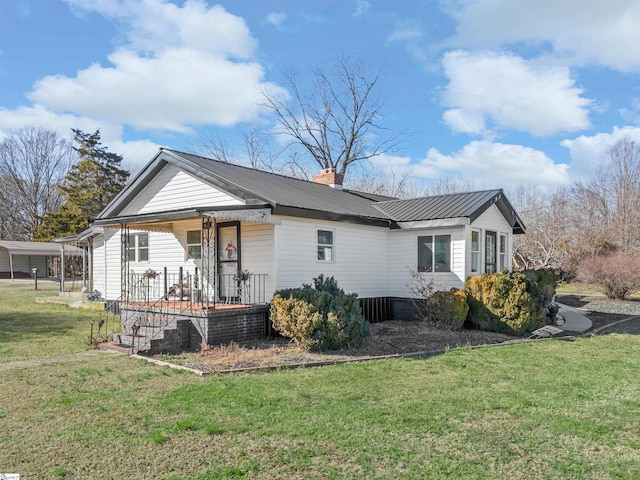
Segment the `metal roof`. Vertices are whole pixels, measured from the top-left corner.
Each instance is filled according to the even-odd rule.
[[[294,207],[309,210],[315,210],[337,214],[389,220],[385,214],[372,206],[372,198],[389,198],[364,194],[338,189],[322,184],[223,162],[213,160],[195,155],[164,149],[168,153],[193,163],[206,172],[234,185],[274,206]]]
[[[95,225],[106,225],[113,221],[126,221],[135,219],[118,216],[124,207],[170,162],[190,174],[241,199],[248,208],[259,206],[271,206],[273,214],[354,222],[382,226],[390,226],[395,222],[405,222],[457,218],[469,218],[471,222],[495,203],[516,233],[524,233],[524,225],[504,195],[503,190],[491,190],[450,194],[402,200],[380,195],[334,188],[326,185],[211,159],[188,153],[163,148],[138,174],[131,182],[101,213],[96,220]],[[158,215],[182,214],[177,212],[159,212]],[[194,205],[194,210],[202,211],[202,206]]]
[[[488,202],[494,203],[501,194],[502,190],[490,190],[486,191],[457,193],[402,200],[395,200],[376,203],[374,206],[395,220],[401,222],[431,219],[441,219],[465,217],[470,217]]]
[[[447,194],[402,200],[393,200],[375,203],[374,206],[396,222],[407,222],[459,218],[469,218],[471,223],[475,220],[490,207],[495,204],[509,223],[514,229],[514,233],[524,233],[525,228],[523,223],[505,196],[501,189]]]
[[[0,241],[0,248],[4,248],[9,251],[10,254],[15,255],[48,256],[60,256],[61,252],[61,248],[64,248],[65,255],[80,256],[82,255],[82,249],[69,245],[60,246],[61,244],[42,242],[18,241]]]

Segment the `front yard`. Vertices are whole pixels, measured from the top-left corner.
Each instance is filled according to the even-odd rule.
[[[21,478],[137,478],[186,479],[241,478],[359,478],[614,479],[640,477],[640,337],[616,334],[567,342],[548,341],[483,349],[458,349],[425,359],[402,359],[304,369],[199,377],[108,352],[82,352],[88,322],[63,307],[30,304],[33,294],[24,293],[17,305],[13,293],[0,292],[0,375],[0,471],[21,474]],[[48,329],[59,329],[58,341],[41,341]]]

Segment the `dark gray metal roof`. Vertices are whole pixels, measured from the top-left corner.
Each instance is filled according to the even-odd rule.
[[[133,220],[118,216],[123,209],[167,163],[171,163],[206,182],[242,199],[249,206],[271,206],[273,214],[354,222],[382,226],[388,226],[395,222],[404,222],[454,218],[468,218],[473,221],[495,203],[513,228],[514,233],[524,233],[524,226],[501,190],[492,190],[425,197],[405,200],[374,194],[338,189],[325,185],[210,159],[169,149],[161,149],[159,153],[145,166],[131,182],[101,213],[96,220],[96,224],[108,224],[110,220]]]
[[[314,182],[285,176],[228,163],[217,161],[191,154],[165,149],[166,152],[195,164],[201,169],[225,182],[230,183],[274,206],[294,207],[309,210],[315,210],[337,214],[388,220],[387,214],[373,207],[372,197],[386,198],[369,194],[357,194],[348,190],[342,190]]]
[[[501,189],[447,194],[403,200],[393,200],[375,203],[374,206],[396,222],[408,222],[455,218],[469,218],[471,222],[475,220],[491,206],[496,204],[506,219],[514,229],[514,233],[524,233],[524,225],[507,199]]]

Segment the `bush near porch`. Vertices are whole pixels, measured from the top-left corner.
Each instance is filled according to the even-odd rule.
[[[357,345],[370,333],[369,327],[361,312],[357,295],[345,293],[338,285],[334,277],[325,277],[321,275],[313,279],[314,285],[304,284],[301,288],[285,289],[276,292],[271,304],[271,319],[274,326],[283,336],[293,339],[303,350],[312,351],[337,350],[345,347]]]

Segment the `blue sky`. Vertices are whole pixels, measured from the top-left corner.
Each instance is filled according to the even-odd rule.
[[[274,121],[262,108],[264,88],[287,95],[283,72],[292,69],[303,76],[316,67],[328,69],[340,53],[363,60],[371,69],[384,68],[378,91],[385,102],[381,125],[409,134],[400,149],[375,162],[379,170],[408,171],[419,180],[455,178],[482,188],[534,185],[560,186],[588,178],[609,147],[624,135],[640,141],[640,2],[634,0],[447,0],[436,1],[398,0],[277,0],[210,2],[202,0],[0,0],[0,139],[27,125],[43,125],[69,138],[71,128],[102,131],[103,142],[112,151],[123,154],[128,168],[137,169],[152,157],[160,145],[185,151],[199,147],[211,132],[234,143],[240,130],[256,124],[269,131]]]

